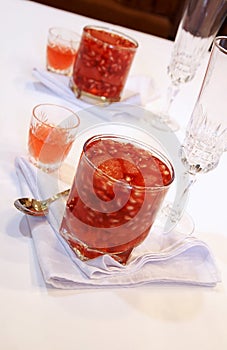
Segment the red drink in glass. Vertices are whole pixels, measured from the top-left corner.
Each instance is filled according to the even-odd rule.
[[[55,27],[49,29],[48,35],[48,39],[46,53],[46,63],[47,69],[53,72],[60,74],[67,75],[71,75],[77,52],[78,45],[80,38],[78,34],[70,30],[63,28]]]
[[[38,125],[35,129],[30,125],[29,136],[29,141],[28,148],[30,155],[36,159],[39,159],[40,162],[45,164],[58,163],[63,161],[67,155],[71,147],[73,142],[72,140],[68,142],[67,132],[63,129],[60,128],[56,130],[56,126],[42,125]]]
[[[76,51],[66,47],[57,45],[47,45],[47,56],[48,66],[51,66],[52,70],[56,71],[56,72],[60,71],[64,71],[68,70],[69,67],[73,67],[74,62],[76,57]]]
[[[84,29],[80,44],[78,51],[78,55],[73,68],[73,75],[71,81],[71,86],[78,98],[81,96],[95,98],[105,102],[119,101],[121,97],[121,93],[124,87],[133,59],[138,45],[136,41],[125,35],[105,28],[99,27],[86,26]]]
[[[68,154],[75,139],[80,121],[77,115],[69,109],[62,106],[51,104],[42,104],[36,106],[33,110],[31,121],[29,129],[28,146],[29,156],[32,163],[48,172],[57,170]]]
[[[166,158],[157,151],[151,147],[131,139],[126,139],[120,136],[105,135],[93,137],[85,143],[71,191],[67,203],[65,212],[61,226],[60,232],[81,260],[91,259],[104,254],[109,254],[115,259],[125,264],[133,248],[141,243],[147,236],[154,221],[158,210],[168,189],[174,178],[173,168]]]

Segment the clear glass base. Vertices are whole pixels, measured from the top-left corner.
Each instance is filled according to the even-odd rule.
[[[194,222],[192,218],[189,214],[185,212],[181,218],[177,223],[171,230],[165,230],[165,227],[163,227],[162,222],[163,217],[162,216],[163,212],[156,219],[155,223],[151,231],[153,243],[155,247],[155,242],[157,246],[157,251],[161,251],[170,250],[181,243],[193,234],[195,227]]]
[[[67,76],[71,76],[72,74],[72,66],[70,66],[66,68],[61,70],[62,69],[56,69],[53,67],[47,64],[46,69],[51,72],[58,74]]]
[[[155,222],[155,226],[164,234],[168,234],[173,231],[178,233],[186,237],[190,235],[194,232],[195,226],[194,222],[192,218],[188,213],[184,211],[179,214],[173,207],[172,203],[167,202],[164,205],[157,215]]]
[[[154,118],[152,118],[152,125],[156,128],[163,131],[170,131],[170,130],[174,132],[179,130],[180,128],[179,124],[173,119],[168,116],[158,112],[157,111]]]
[[[85,261],[96,258],[102,256],[106,254],[110,255],[113,259],[124,265],[126,264],[132,251],[135,247],[136,246],[130,247],[126,250],[122,251],[118,251],[115,247],[109,248],[103,248],[101,249],[90,247],[86,244],[75,237],[69,230],[66,221],[65,223],[63,219],[63,225],[60,230],[61,235],[65,240],[69,246],[74,252],[80,260]]]
[[[30,155],[29,156],[29,161],[38,168],[47,173],[55,172],[55,171],[59,169],[62,164],[62,162],[50,164],[40,162],[40,161],[35,159],[35,158]]]
[[[176,120],[175,120],[170,116],[169,112],[173,99],[167,96],[165,97],[163,96],[148,105],[147,104],[147,109],[154,115],[151,119],[152,126],[157,129],[163,131],[173,131],[173,132],[177,131],[181,128],[180,127]],[[166,101],[170,99],[169,98],[172,100],[170,101]]]
[[[70,81],[69,85],[73,92],[75,93],[76,97],[81,99],[85,102],[92,104],[107,104],[107,105],[113,102],[119,102],[121,98],[120,96],[115,98],[108,98],[104,96],[98,96],[87,92],[79,89],[72,79],[70,79]]]

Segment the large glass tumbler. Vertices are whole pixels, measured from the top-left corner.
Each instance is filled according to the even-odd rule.
[[[119,101],[127,79],[138,44],[136,41],[128,36],[117,31],[102,27],[96,26],[86,26],[83,30],[83,32],[76,60],[74,65],[73,74],[71,81],[71,87],[78,98],[82,97],[90,102],[112,102]]]
[[[174,178],[174,172],[172,166],[166,157],[150,146],[132,139],[116,135],[98,135],[89,139],[84,145],[74,181],[67,203],[60,231],[63,236],[81,260],[86,260],[108,254],[121,263],[126,263],[133,248],[140,244],[147,236],[162,202]]]

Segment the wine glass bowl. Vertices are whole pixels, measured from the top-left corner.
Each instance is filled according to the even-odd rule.
[[[227,10],[227,2],[224,0],[219,0],[215,1],[211,0],[189,0],[186,7],[182,18],[180,22],[174,43],[170,61],[167,68],[167,72],[170,79],[170,84],[167,90],[162,109],[159,113],[159,116],[162,122],[167,123],[173,130],[177,130],[178,126],[174,120],[170,116],[170,109],[172,104],[179,92],[181,85],[190,81],[193,79],[201,63],[206,55],[214,39],[226,16]]]
[[[188,131],[181,149],[181,158],[183,163],[187,170],[190,174],[205,173],[214,169],[218,164],[221,156],[224,150],[225,140],[227,133],[222,128],[220,124],[213,128],[209,121],[207,117],[202,115],[203,114],[197,113],[199,114],[195,123]]]
[[[227,83],[224,75],[223,74],[227,69],[227,37],[221,36],[215,39],[206,73],[204,79],[201,89],[189,123],[186,132],[185,139],[182,146],[181,153],[182,161],[188,172],[192,174],[205,173],[213,169],[218,165],[220,158],[226,147],[227,139],[227,115],[226,102],[223,96],[223,91],[226,91],[227,87]]]

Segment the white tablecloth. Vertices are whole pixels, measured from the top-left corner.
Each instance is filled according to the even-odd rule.
[[[0,173],[1,193],[0,208],[1,212],[0,231],[0,337],[1,350],[18,350],[109,349],[123,349],[162,350],[166,349],[183,350],[200,349],[213,350],[217,348],[221,350],[227,350],[227,335],[226,331],[227,313],[227,246],[226,183],[227,155],[223,155],[219,166],[209,174],[199,177],[191,192],[187,209],[195,221],[197,235],[209,245],[216,258],[223,281],[214,288],[167,285],[160,284],[132,289],[104,289],[64,291],[47,287],[43,281],[37,261],[26,218],[13,207],[13,202],[20,194],[18,182],[14,166],[15,156],[26,155],[27,150],[26,142],[32,107],[36,104],[44,102],[62,102],[60,98],[36,86],[32,73],[33,67],[45,67],[45,47],[47,31],[50,26],[63,26],[81,32],[84,25],[99,22],[94,20],[23,0],[8,0],[1,3],[0,20],[1,45],[0,58],[0,74],[1,82],[0,105],[1,136],[0,141]],[[152,78],[158,91],[164,91],[168,84],[166,69],[171,54],[172,42],[127,29],[114,26],[137,39],[139,43],[139,48],[129,75],[145,75]],[[193,81],[183,86],[171,111],[181,126],[181,134],[184,131],[198,93],[205,67],[204,63]]]

